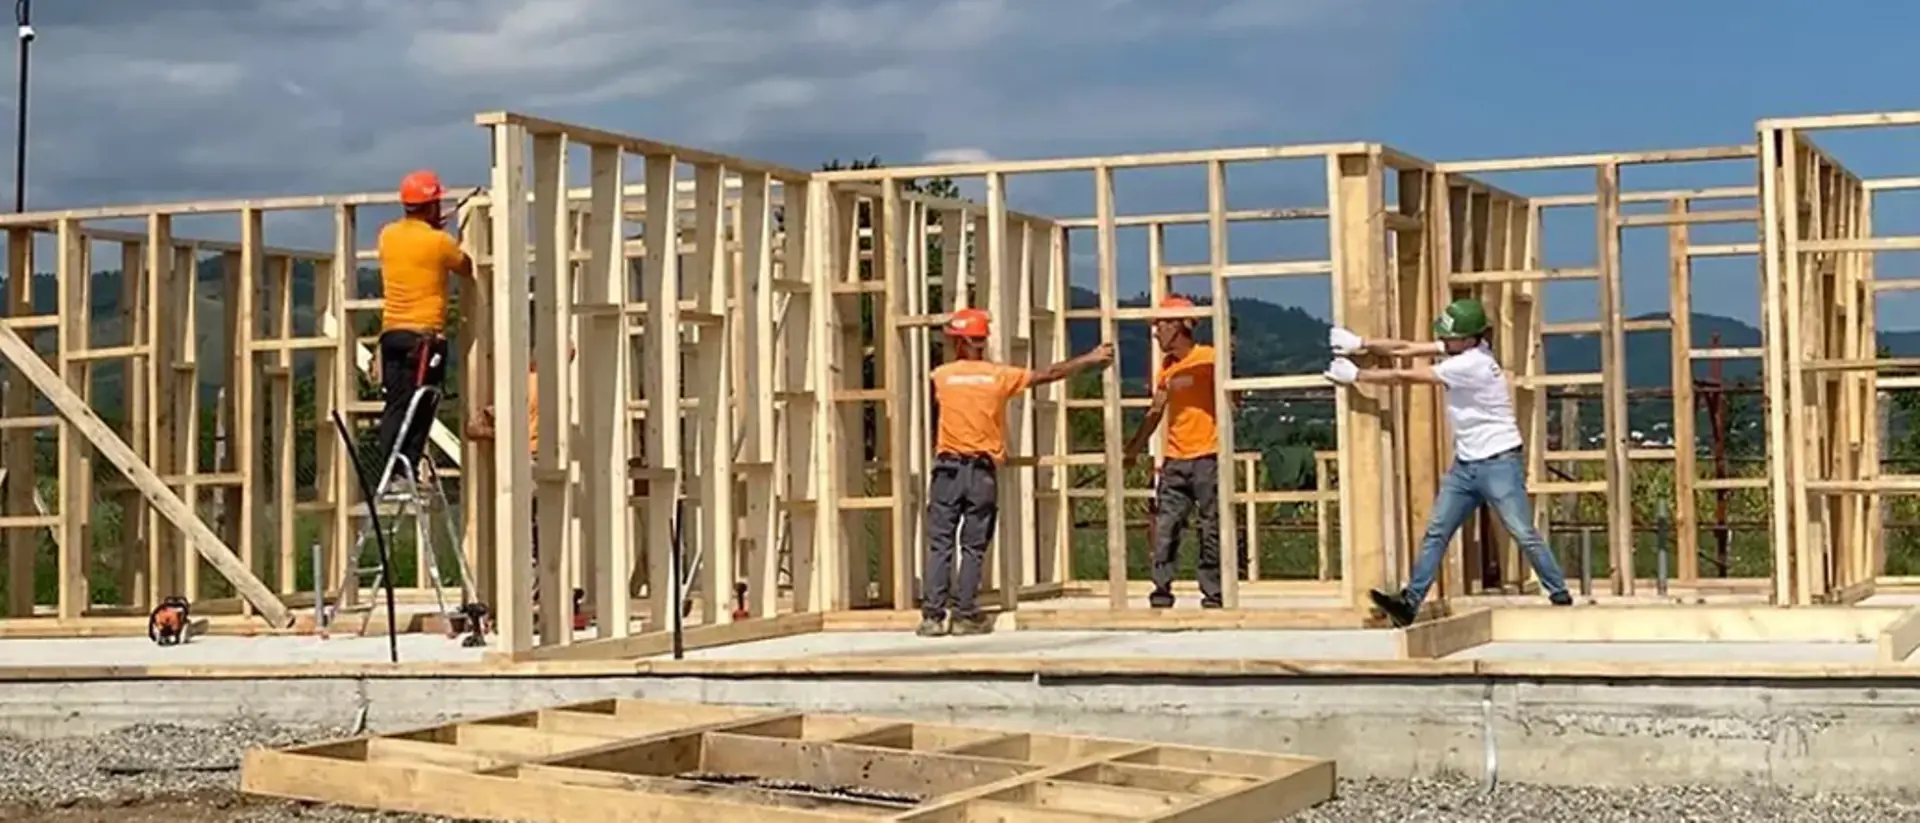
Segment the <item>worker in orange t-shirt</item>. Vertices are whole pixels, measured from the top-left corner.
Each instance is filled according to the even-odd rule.
[[[1216,410],[1216,363],[1214,347],[1195,342],[1192,318],[1154,320],[1152,329],[1164,357],[1149,411],[1124,448],[1126,462],[1133,463],[1163,420],[1167,422],[1164,456],[1155,485],[1157,515],[1153,524],[1152,573],[1154,588],[1148,599],[1153,608],[1170,608],[1174,603],[1171,585],[1175,575],[1178,546],[1189,516],[1198,513],[1199,553],[1196,572],[1204,609],[1222,607],[1219,529],[1219,426]],[[1160,303],[1161,308],[1194,308],[1189,298],[1169,296]],[[1243,550],[1240,565],[1243,571],[1247,563]]]
[[[536,361],[529,357],[527,379],[528,449],[530,457],[537,456],[539,441],[539,385]],[[489,405],[479,411],[466,428],[467,438],[475,440],[492,440],[496,435],[495,406]],[[534,525],[531,552],[537,569],[539,553],[536,498],[531,512]],[[571,364],[577,353],[577,348],[570,344],[568,351],[568,359]]]
[[[445,335],[449,276],[473,277],[473,262],[445,227],[443,202],[447,196],[435,172],[420,170],[404,176],[398,191],[404,215],[383,227],[378,236],[378,253],[383,294],[382,331],[378,342],[384,405],[378,436],[382,472],[397,448],[411,468],[423,453],[437,404],[437,394],[424,397],[403,442],[399,438],[416,390],[426,386],[439,387],[445,379],[448,347]]]
[[[981,634],[991,627],[976,605],[986,550],[993,537],[997,518],[997,469],[1006,460],[1005,419],[1006,402],[1020,392],[1113,362],[1113,346],[1109,343],[1066,361],[1036,371],[984,360],[990,317],[984,310],[968,308],[955,311],[945,328],[950,359],[932,371],[931,382],[939,421],[929,488],[927,557],[919,635]],[[959,554],[957,586],[954,577],[956,542]]]

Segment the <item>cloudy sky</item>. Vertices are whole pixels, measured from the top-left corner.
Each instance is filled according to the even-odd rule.
[[[113,200],[382,188],[410,167],[436,164],[449,178],[480,179],[486,143],[471,117],[478,110],[508,108],[808,167],[837,156],[879,155],[893,163],[932,157],[1007,156],[1210,145],[1232,135],[1272,134],[1271,141],[1340,131],[1396,73],[1391,59],[1418,18],[1382,12],[1397,5],[1416,13],[1428,4],[1414,0],[1240,0],[1175,4],[1140,0],[803,0],[70,0],[40,1],[36,16],[32,202],[45,206]],[[1281,79],[1311,67],[1325,77]]]
[[[1565,0],[693,0],[41,0],[35,10],[29,204],[37,209],[125,202],[383,189],[412,167],[435,166],[454,184],[483,178],[486,141],[472,114],[506,108],[811,168],[831,158],[877,155],[892,164],[934,158],[1029,157],[1328,140],[1380,140],[1431,160],[1746,143],[1759,116],[1913,107],[1909,42],[1920,12],[1877,0],[1830,0],[1817,17],[1792,0]],[[1073,187],[1014,185],[1015,205],[1047,213],[1085,213],[1091,194]],[[1843,158],[1876,173],[1920,174],[1919,152],[1877,143]],[[1188,207],[1202,196],[1197,177],[1182,194],[1158,183],[1120,194],[1125,211]],[[1644,289],[1628,284],[1630,310],[1658,310],[1665,300],[1652,272]],[[1323,312],[1325,288],[1270,293]],[[1684,186],[1750,182],[1750,169],[1730,168]],[[1576,188],[1560,182],[1499,181],[1520,192]],[[1576,259],[1584,233],[1564,231]]]

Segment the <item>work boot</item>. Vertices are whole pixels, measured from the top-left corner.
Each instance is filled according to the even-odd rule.
[[[1574,605],[1574,600],[1571,594],[1565,591],[1550,595],[1550,604],[1554,606],[1570,606]]]
[[[1375,606],[1385,613],[1396,628],[1402,628],[1411,624],[1416,620],[1419,611],[1405,599],[1404,593],[1389,595],[1377,590],[1371,590],[1369,594]]]
[[[967,617],[955,617],[952,622],[951,633],[956,636],[979,635],[990,633],[993,627],[992,618],[985,614],[977,614]]]
[[[947,635],[949,631],[947,625],[942,619],[929,617],[923,619],[915,633],[921,637],[938,637]]]

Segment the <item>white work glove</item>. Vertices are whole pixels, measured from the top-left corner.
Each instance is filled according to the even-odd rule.
[[[1360,352],[1364,347],[1364,340],[1358,335],[1341,327],[1331,327],[1328,333],[1328,339],[1331,350],[1338,355],[1350,355]]]
[[[1356,365],[1344,357],[1332,359],[1332,361],[1323,375],[1332,382],[1344,385],[1351,385],[1356,381],[1359,371]]]

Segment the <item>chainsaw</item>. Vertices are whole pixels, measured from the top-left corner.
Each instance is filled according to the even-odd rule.
[[[168,596],[150,614],[148,633],[151,640],[161,646],[171,646],[186,642],[189,638],[190,625],[189,602],[180,596]]]

